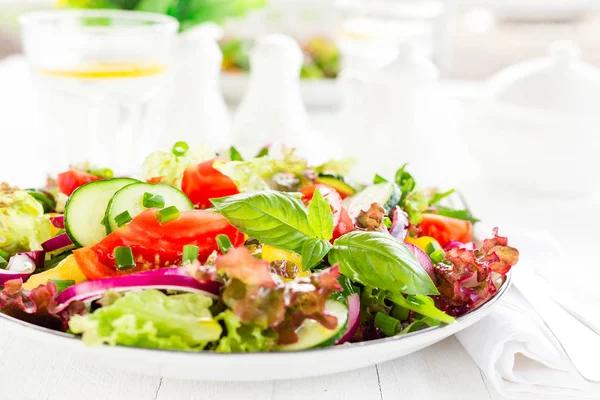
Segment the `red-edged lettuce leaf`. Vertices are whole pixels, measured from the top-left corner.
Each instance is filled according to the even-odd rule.
[[[55,283],[51,282],[41,285],[30,291],[22,287],[23,283],[21,279],[16,279],[5,282],[4,288],[0,294],[0,311],[5,314],[15,318],[54,330],[66,331],[68,327],[68,321],[70,317],[76,314],[83,314],[87,311],[84,303],[79,301],[72,302],[69,306],[59,311],[55,299],[57,292],[57,288]]]
[[[453,316],[459,316],[480,305],[489,299],[498,291],[494,281],[493,272],[499,275],[503,281],[510,268],[517,263],[519,254],[515,248],[508,246],[508,238],[499,236],[496,227],[493,231],[493,238],[484,240],[481,249],[472,250],[468,248],[455,247],[446,252],[444,262],[435,265],[435,274],[439,281],[438,289],[441,295],[435,297],[437,307]]]
[[[376,203],[372,203],[369,208],[369,209],[365,211],[361,210],[358,215],[356,219],[356,226],[359,230],[374,231],[380,231],[384,232],[387,231],[383,221],[385,215],[385,211],[380,205]]]
[[[275,274],[271,273],[268,262],[253,258],[246,248],[240,246],[216,258],[216,270],[226,275],[222,293],[222,301],[233,311],[243,324],[254,324],[264,329],[271,328],[278,333],[278,341],[281,345],[297,342],[295,330],[308,318],[316,320],[328,329],[337,326],[337,318],[324,313],[325,302],[334,291],[340,291],[341,287],[337,279],[340,275],[337,266],[322,270],[305,277],[301,277],[285,282]],[[201,265],[197,271],[191,271],[191,276],[206,276]]]

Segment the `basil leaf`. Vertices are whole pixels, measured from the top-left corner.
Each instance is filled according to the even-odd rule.
[[[418,313],[424,316],[449,324],[454,322],[454,318],[435,307],[434,301],[429,296],[419,295],[409,295],[405,298],[403,295],[395,293],[388,296],[388,299],[394,303]]]
[[[330,250],[332,246],[330,242],[326,240],[312,238],[305,241],[302,247],[302,268],[304,271],[309,270],[320,263]]]
[[[437,214],[448,217],[469,221],[473,223],[479,222],[480,220],[472,216],[471,212],[467,209],[462,210],[458,210],[452,209],[447,207],[437,206]]]
[[[334,227],[333,220],[333,215],[328,201],[322,197],[321,193],[316,189],[308,207],[308,220],[315,237],[319,239],[330,240],[332,237]]]
[[[282,249],[300,251],[304,243],[312,233],[308,220],[307,210],[300,199],[288,193],[273,191],[262,191],[258,192],[243,193],[223,198],[211,199],[214,208],[218,211],[235,227],[243,233],[258,240],[263,243]]]
[[[335,241],[333,247],[329,253],[328,258],[331,264],[339,264],[341,273],[353,280],[371,286],[392,291],[413,294],[439,294],[431,279],[421,266],[412,252],[405,246],[387,233],[354,231],[342,236]]]

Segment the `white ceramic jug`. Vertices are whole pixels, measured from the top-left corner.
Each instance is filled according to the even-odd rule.
[[[233,140],[240,151],[247,157],[252,157],[264,144],[271,144],[275,149],[283,145],[297,148],[300,153],[306,153],[314,143],[310,143],[309,136],[311,132],[307,113],[300,94],[299,81],[300,70],[302,63],[302,53],[296,41],[287,36],[275,34],[262,37],[257,42],[250,55],[251,72],[248,89],[235,115],[232,130]]]
[[[427,98],[438,77],[438,70],[430,61],[416,53],[413,47],[407,44],[401,44],[398,55],[388,66],[371,71],[345,75],[345,90],[344,102],[340,114],[339,136],[344,146],[344,155],[358,159],[356,179],[370,180],[376,172],[392,179],[395,171],[405,162],[414,163],[419,162],[422,131],[419,118],[427,104]]]
[[[222,54],[215,39],[215,33],[211,30],[201,27],[179,35],[174,68],[174,78],[173,93],[168,104],[167,129],[161,140],[164,145],[172,145],[175,141],[184,140],[191,144],[203,141],[215,149],[221,149],[227,147],[232,143],[230,134],[231,124],[230,115],[219,87],[219,80],[222,58]]]

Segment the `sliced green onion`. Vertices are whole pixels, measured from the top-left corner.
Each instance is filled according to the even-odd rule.
[[[199,251],[199,247],[194,245],[185,245],[183,248],[182,263],[190,262],[190,263],[198,259]]]
[[[102,178],[109,179],[113,177],[114,175],[113,171],[109,168],[102,168],[98,169],[90,169],[86,171],[88,173]]]
[[[171,206],[162,209],[156,212],[156,216],[157,220],[161,223],[164,223],[170,221],[179,217],[180,213],[176,206]]]
[[[5,257],[0,256],[0,269],[5,269],[7,267],[8,263],[8,257],[5,258]]]
[[[0,249],[0,257],[4,258],[4,259],[8,260],[9,256],[10,258],[10,253],[7,252],[7,251]]]
[[[384,335],[388,336],[393,336],[399,333],[401,328],[400,321],[383,313],[378,312],[375,317],[374,323],[375,327],[380,329]]]
[[[400,321],[405,321],[407,320],[409,316],[410,310],[404,307],[398,305],[394,305],[391,314],[394,318]]]
[[[117,266],[117,270],[127,270],[135,267],[135,264],[132,251],[129,246],[119,246],[114,249],[114,254]]]
[[[220,234],[216,236],[216,241],[218,246],[220,250],[223,254],[227,253],[233,246],[228,236],[223,234]]]
[[[441,249],[440,249],[433,252],[429,255],[432,261],[437,264],[443,261],[445,257],[445,252]]]
[[[430,255],[434,252],[442,249],[438,242],[436,241],[432,241],[428,243],[425,249],[425,252],[429,255]]]
[[[132,218],[129,212],[127,210],[119,214],[115,217],[115,221],[118,227],[120,227],[125,224],[131,221],[133,219]]]
[[[383,222],[387,229],[390,229],[392,226],[392,222],[390,218],[386,216],[383,218]]]
[[[164,199],[162,196],[146,192],[143,196],[143,206],[147,208],[163,208],[165,204]]]
[[[65,280],[59,279],[51,278],[48,280],[56,284],[57,289],[57,293],[61,292],[65,289],[77,283],[73,280]]]
[[[178,141],[173,145],[172,149],[172,153],[177,156],[183,156],[189,149],[189,145],[184,141]]]
[[[388,182],[388,180],[380,175],[379,174],[375,174],[373,181],[373,184],[384,183]]]
[[[270,150],[269,146],[264,146],[266,147],[261,148],[257,155],[256,154],[256,158],[264,157],[269,155],[269,150]]]
[[[240,152],[233,146],[231,146],[230,149],[230,160],[233,161],[244,161],[244,160]]]

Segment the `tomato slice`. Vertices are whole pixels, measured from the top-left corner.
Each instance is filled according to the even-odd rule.
[[[450,241],[457,240],[464,243],[471,242],[473,238],[472,227],[472,222],[444,216],[436,214],[423,214],[423,218],[419,226],[420,228],[420,236],[430,236],[437,240],[442,247]]]
[[[128,224],[111,233],[100,242],[90,247],[75,250],[74,254],[80,268],[87,278],[91,280],[146,270],[177,265],[181,263],[184,245],[194,245],[199,247],[199,253],[198,260],[203,263],[213,251],[218,250],[216,235],[223,234],[228,236],[235,247],[243,244],[244,238],[242,234],[229,224],[227,220],[219,214],[207,211],[197,210],[183,211],[179,218],[161,224],[156,218],[156,209],[148,209],[136,217]],[[125,271],[117,271],[114,256],[114,249],[119,246],[130,246],[136,262],[136,267]]]
[[[230,178],[213,168],[214,159],[186,168],[184,172],[182,180],[182,190],[190,199],[196,208],[203,209],[213,206],[208,199],[227,196],[239,193],[236,185]]]
[[[329,201],[332,210],[334,226],[333,235],[333,240],[353,230],[354,226],[352,219],[349,214],[347,209],[343,202],[341,195],[337,191],[331,187],[323,184],[316,184],[301,189],[300,191],[303,195],[302,200],[304,204],[308,205],[313,196],[316,189],[318,189],[322,196]]]
[[[67,171],[59,174],[58,173],[56,180],[59,190],[63,193],[67,195],[71,195],[74,190],[83,185],[92,181],[99,180],[103,178],[90,174],[80,170],[75,169],[71,169]]]

